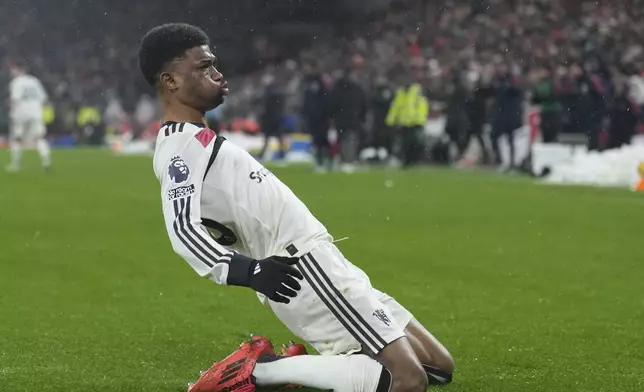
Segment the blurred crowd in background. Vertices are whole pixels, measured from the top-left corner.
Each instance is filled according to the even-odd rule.
[[[538,108],[542,141],[554,142],[569,134],[582,135],[589,149],[599,150],[628,144],[640,125],[644,106],[644,0],[585,1],[581,0],[379,0],[363,7],[338,0],[321,2],[240,0],[226,3],[201,0],[171,1],[67,1],[25,0],[1,5],[0,59],[23,58],[31,73],[41,79],[51,98],[47,113],[51,137],[71,135],[80,143],[102,144],[107,133],[130,133],[139,138],[154,133],[158,114],[153,93],[139,75],[136,59],[137,41],[152,25],[179,20],[199,25],[209,34],[232,92],[222,107],[208,114],[208,125],[216,129],[281,136],[291,133],[309,133],[316,148],[318,167],[323,167],[336,152],[343,164],[354,165],[364,147],[375,147],[381,158],[394,156],[405,165],[428,160],[458,162],[473,139],[481,145],[481,163],[499,164],[498,138],[504,136],[512,142],[512,134],[527,122],[527,108]],[[444,117],[445,143],[456,154],[424,149],[421,133],[428,118]],[[0,133],[6,132],[8,122],[6,109],[0,112]],[[338,144],[329,143],[328,130],[336,129]],[[0,76],[2,89],[8,83],[7,71]]]

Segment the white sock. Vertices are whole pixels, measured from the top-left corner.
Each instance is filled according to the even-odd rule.
[[[50,148],[48,143],[46,139],[42,138],[41,138],[37,140],[37,149],[40,155],[42,163],[42,165],[46,167],[50,166],[51,162],[50,153]]]
[[[11,165],[14,167],[20,167],[21,158],[22,152],[22,147],[21,142],[20,142],[15,141],[11,143],[11,154],[12,158]]]
[[[264,363],[257,363],[253,372],[257,386],[273,386],[291,384],[295,384],[307,387],[338,392],[376,392],[383,368],[378,362],[366,355],[359,354],[350,356],[330,355],[306,355],[290,357]]]

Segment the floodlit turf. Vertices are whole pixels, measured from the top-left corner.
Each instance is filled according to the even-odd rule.
[[[274,170],[309,206],[337,238],[350,237],[338,245],[348,258],[368,272],[374,285],[392,295],[409,308],[453,353],[457,366],[455,382],[444,391],[644,391],[644,196],[620,190],[540,186],[525,178],[441,170],[313,175],[305,167]],[[0,171],[0,391],[87,391],[181,391],[214,361],[230,353],[249,333],[266,334],[278,345],[293,337],[248,289],[221,287],[200,278],[172,252],[162,221],[158,186],[148,157],[115,157],[103,150],[54,151],[55,172],[42,174],[35,154],[28,154],[24,172],[12,175]],[[1,163],[7,161],[7,152],[0,152]],[[389,178],[394,186],[384,187]]]

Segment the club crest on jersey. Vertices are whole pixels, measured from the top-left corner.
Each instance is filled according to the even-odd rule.
[[[170,164],[168,168],[169,174],[170,179],[175,183],[179,184],[187,181],[190,175],[190,171],[187,165],[183,159],[178,156],[174,156],[176,157],[172,157]]]
[[[373,312],[373,316],[379,320],[383,323],[388,326],[390,325],[391,321],[385,312],[381,309],[378,309]]]

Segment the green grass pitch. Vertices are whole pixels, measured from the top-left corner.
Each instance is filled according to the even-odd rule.
[[[524,178],[432,169],[403,172],[378,171],[354,174],[313,175],[303,167],[277,169],[273,171],[299,195],[336,238],[350,237],[338,245],[347,257],[369,274],[374,285],[394,296],[449,348],[458,366],[454,383],[443,390],[456,391],[644,391],[644,196],[622,190],[540,186]],[[293,337],[248,289],[222,287],[200,278],[171,249],[162,221],[158,186],[148,157],[118,157],[101,150],[55,150],[53,173],[43,174],[34,153],[27,154],[23,173],[0,173],[0,392],[183,391],[212,362],[230,353],[251,332],[268,335],[278,345]],[[8,161],[7,151],[0,153],[1,162]]]

